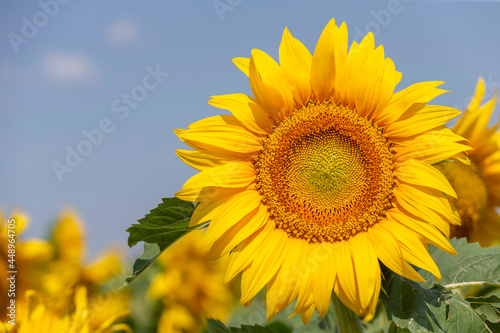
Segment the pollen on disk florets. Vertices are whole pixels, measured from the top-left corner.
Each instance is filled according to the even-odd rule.
[[[311,243],[324,242],[335,242],[347,239],[373,225],[385,217],[385,213],[392,205],[394,181],[393,171],[394,165],[391,146],[379,128],[350,108],[328,102],[311,103],[297,110],[276,126],[264,141],[262,150],[254,162],[256,171],[256,186],[263,197],[263,203],[267,206],[276,227],[287,232],[290,237],[304,239]]]

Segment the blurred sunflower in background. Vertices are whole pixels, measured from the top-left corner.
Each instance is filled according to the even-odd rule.
[[[108,315],[105,320],[97,326],[92,325],[91,317],[93,312],[89,309],[87,290],[85,286],[80,286],[74,289],[67,290],[66,295],[49,298],[40,297],[34,290],[27,291],[25,299],[26,303],[25,311],[23,311],[15,327],[7,324],[0,324],[0,333],[30,333],[34,332],[41,333],[67,332],[82,333],[91,333],[132,332],[129,326],[125,324],[115,324],[116,320],[123,316],[123,313],[111,314],[108,310]],[[64,303],[64,311],[55,310],[53,304],[54,301],[58,303]]]
[[[38,239],[34,239],[23,240],[23,234],[29,226],[30,222],[30,218],[25,212],[15,209],[8,215],[2,211],[0,215],[0,292],[2,296],[0,298],[0,321],[7,321],[7,308],[9,300],[8,295],[9,284],[7,279],[9,271],[17,270],[20,274],[16,274],[16,295],[22,295],[29,289],[42,289],[41,282],[38,278],[42,273],[53,254],[53,248],[48,240]],[[14,219],[15,252],[13,264],[15,269],[8,268],[10,256],[9,255],[8,246],[10,244],[8,236],[8,219]]]
[[[214,96],[208,103],[234,114],[210,117],[191,124],[188,129],[175,131],[179,138],[195,150],[177,150],[178,157],[200,172],[188,180],[176,195],[179,199],[200,202],[191,219],[191,226],[210,221],[203,245],[213,259],[230,254],[225,280],[229,281],[241,273],[241,303],[249,304],[254,296],[267,284],[267,315],[269,320],[296,299],[294,314],[299,313],[306,324],[315,309],[323,317],[327,312],[332,291],[356,314],[371,317],[375,311],[381,284],[381,273],[379,261],[398,274],[416,281],[424,281],[410,264],[426,269],[440,279],[440,272],[427,251],[426,244],[432,244],[449,253],[456,253],[447,240],[452,225],[461,223],[445,196],[457,196],[447,180],[432,164],[449,159],[465,160],[463,139],[443,126],[461,112],[453,108],[425,104],[446,91],[436,88],[443,82],[425,82],[414,84],[398,92],[393,92],[402,76],[389,58],[385,58],[383,46],[375,47],[374,36],[370,32],[359,44],[354,41],[348,49],[348,32],[344,22],[339,28],[332,19],[322,32],[313,55],[285,29],[279,51],[279,64],[264,52],[254,49],[250,58],[235,58],[234,63],[248,76],[254,97],[241,94]]]
[[[108,282],[114,282],[119,286],[119,281],[117,277],[120,276],[122,268],[122,260],[117,251],[108,251],[101,256],[88,263],[84,262],[86,250],[84,224],[76,211],[69,209],[65,209],[60,214],[55,223],[51,237],[51,242],[53,246],[55,255],[50,262],[48,269],[42,277],[43,285],[45,292],[51,295],[63,293],[69,288],[79,285],[86,285],[91,292],[96,291],[104,284]]]
[[[500,217],[495,209],[500,205],[500,132],[498,128],[500,121],[488,128],[489,122],[497,102],[497,92],[495,91],[492,98],[488,101],[481,105],[486,89],[484,81],[481,77],[478,81],[474,96],[464,113],[452,128],[453,132],[466,138],[473,149],[469,154],[471,163],[467,164],[453,162],[447,163],[441,163],[436,166],[441,170],[457,193],[458,198],[450,198],[451,202],[457,209],[462,221],[461,225],[452,227],[451,237],[467,237],[469,242],[478,242],[483,246],[492,246],[500,243]]]
[[[16,325],[12,326],[6,322],[9,320],[4,312],[7,306],[2,307],[1,327],[0,332],[32,332],[36,327],[36,332],[106,332],[131,331],[127,324],[116,324],[129,314],[129,295],[124,292],[118,293],[114,291],[119,286],[123,261],[117,251],[110,251],[88,264],[83,263],[85,249],[84,226],[76,211],[66,209],[61,212],[54,225],[50,240],[31,239],[26,241],[19,237],[26,228],[29,222],[27,215],[21,212],[13,213],[12,218],[16,219],[16,266],[18,273],[16,277]],[[2,265],[8,262],[3,251],[8,242],[2,238]],[[2,219],[1,237],[8,235],[5,229],[7,219]],[[6,296],[7,280],[2,278],[0,289]],[[2,297],[2,301],[10,301],[6,297]],[[5,273],[9,269],[1,269]]]
[[[213,318],[226,321],[235,303],[235,295],[233,290],[224,284],[224,275],[227,265],[227,257],[217,261],[209,260],[207,253],[201,249],[204,232],[199,230],[190,233],[181,239],[159,256],[158,260],[161,266],[161,270],[154,279],[149,289],[149,294],[153,300],[161,300],[161,314],[158,324],[157,333],[190,332],[200,332],[206,325],[206,318]]]

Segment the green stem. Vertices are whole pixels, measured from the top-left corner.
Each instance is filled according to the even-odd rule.
[[[397,326],[392,320],[389,328],[388,333],[396,333],[398,328],[397,327]]]
[[[326,315],[323,319],[323,320],[325,324],[325,331],[328,332],[336,332],[335,327],[336,329],[336,321],[335,314],[333,310],[330,307]]]
[[[467,282],[448,284],[444,286],[444,287],[448,289],[456,289],[464,287],[486,286],[491,286],[496,287],[500,286],[497,284],[480,281],[473,281],[471,282]]]
[[[337,323],[338,333],[362,333],[363,331],[359,318],[356,314],[343,304],[336,294],[332,292],[331,300]]]

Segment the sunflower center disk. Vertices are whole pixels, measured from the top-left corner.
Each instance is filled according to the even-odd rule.
[[[471,235],[479,221],[483,218],[487,208],[488,202],[488,190],[486,181],[481,174],[480,169],[473,161],[471,165],[457,162],[450,162],[437,164],[438,169],[444,174],[457,194],[458,200],[451,197],[448,197],[452,204],[457,210],[461,218],[462,222],[460,226],[453,226],[451,232],[451,237],[466,237]]]
[[[304,239],[311,243],[326,242],[335,242],[347,239],[361,231],[365,231],[384,217],[386,210],[390,208],[394,184],[393,168],[394,164],[390,144],[383,135],[381,130],[349,108],[325,102],[320,104],[310,104],[300,109],[296,110],[273,130],[264,141],[263,148],[254,163],[257,172],[256,185],[263,197],[263,203],[267,205],[269,212],[277,227],[287,232],[290,237]]]

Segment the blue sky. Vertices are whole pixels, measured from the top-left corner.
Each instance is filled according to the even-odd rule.
[[[472,95],[479,75],[486,79],[490,97],[494,85],[500,85],[500,24],[498,18],[500,3],[493,1],[276,1],[227,0],[205,1],[107,1],[49,0],[16,2],[0,1],[0,175],[0,206],[8,210],[17,205],[30,214],[32,224],[26,236],[44,236],[50,224],[64,206],[77,208],[86,223],[90,252],[96,254],[111,243],[126,245],[126,228],[160,202],[160,197],[171,197],[195,171],[181,162],[173,151],[185,147],[173,134],[173,128],[185,128],[194,121],[221,112],[207,104],[207,96],[239,92],[251,94],[247,78],[230,62],[233,57],[248,56],[252,48],[259,48],[277,59],[279,43],[285,26],[312,51],[324,26],[334,16],[338,23],[346,21],[352,40],[371,30],[404,77],[397,90],[419,81],[443,80],[445,89],[454,91],[437,98],[433,102],[463,109]],[[71,166],[66,162],[67,155],[79,149],[82,153],[81,159],[70,157]]]

